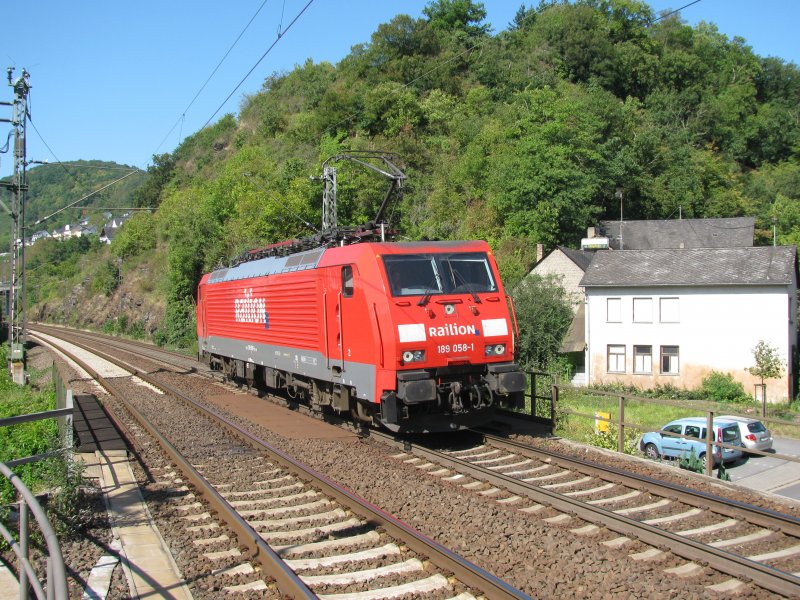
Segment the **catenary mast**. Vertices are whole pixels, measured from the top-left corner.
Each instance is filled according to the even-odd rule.
[[[12,119],[1,119],[11,123],[14,130],[14,144],[13,148],[14,170],[11,181],[1,184],[10,191],[11,200],[10,208],[3,203],[3,207],[11,215],[10,266],[10,288],[8,292],[7,312],[6,316],[9,332],[10,360],[9,366],[14,382],[21,385],[26,383],[24,346],[27,330],[26,305],[25,266],[25,209],[27,188],[26,161],[26,129],[28,114],[29,73],[24,69],[18,79],[13,79],[13,68],[8,68],[8,85],[14,89],[14,102],[1,104],[12,105]]]

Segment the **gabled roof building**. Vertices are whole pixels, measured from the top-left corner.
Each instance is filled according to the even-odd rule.
[[[768,401],[785,401],[794,395],[793,357],[797,351],[797,260],[795,247],[740,247],[674,249],[670,248],[597,252],[580,283],[586,294],[585,336],[588,343],[585,357],[587,381],[590,385],[617,382],[644,388],[670,384],[679,388],[696,389],[711,371],[730,373],[751,393],[760,382],[745,370],[754,365],[753,349],[762,339],[778,350],[786,367],[783,379],[766,381]]]
[[[755,221],[755,217],[736,217],[730,218],[686,219],[670,220],[601,221],[598,230],[599,235],[609,238],[609,248],[618,250],[677,249],[739,247],[753,247]]]

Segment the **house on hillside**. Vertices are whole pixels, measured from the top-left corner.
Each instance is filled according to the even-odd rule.
[[[759,381],[744,369],[754,366],[753,349],[761,339],[776,347],[786,367],[783,379],[767,381],[767,400],[771,402],[785,401],[794,396],[793,357],[797,350],[797,260],[795,247],[764,247],[742,246],[735,247],[598,251],[588,267],[579,285],[584,287],[586,300],[585,325],[587,381],[589,385],[620,383],[645,388],[669,384],[686,389],[697,388],[712,370],[731,374],[751,394]]]
[[[126,213],[119,217],[113,217],[105,224],[101,230],[99,238],[101,243],[110,244],[112,243],[113,239],[117,234],[120,227],[131,217],[130,213]]]
[[[25,238],[25,245],[30,246],[34,245],[38,240],[43,239],[49,238],[51,237],[49,232],[45,230],[40,230],[31,235],[30,238]]]
[[[601,221],[597,230],[599,235],[609,239],[609,248],[617,250],[672,248],[709,248],[732,247],[753,247],[755,221],[755,217],[737,217],[735,218],[718,218],[663,220]]]

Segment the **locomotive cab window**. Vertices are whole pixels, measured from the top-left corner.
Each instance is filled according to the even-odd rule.
[[[354,283],[353,270],[352,266],[344,266],[341,271],[342,281],[342,293],[343,297],[352,297],[354,292]]]
[[[441,261],[452,292],[456,293],[465,292],[493,292],[497,290],[486,255],[481,253],[471,253],[452,255]]]
[[[455,254],[411,254],[382,256],[392,296],[404,296],[496,292],[497,287],[486,253],[459,253]]]

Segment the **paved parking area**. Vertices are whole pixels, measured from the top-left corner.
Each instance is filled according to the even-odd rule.
[[[795,462],[768,456],[750,456],[745,459],[729,465],[727,470],[732,482],[754,490],[766,491],[798,500],[800,500],[800,462]],[[784,454],[800,459],[800,440],[781,438],[775,438],[773,448],[776,453]]]

